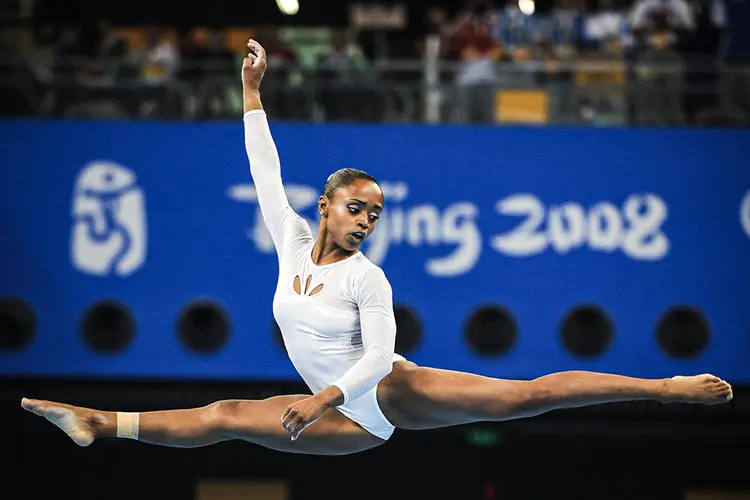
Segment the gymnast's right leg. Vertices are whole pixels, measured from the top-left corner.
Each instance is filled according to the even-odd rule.
[[[335,409],[330,409],[316,422],[303,432],[294,442],[281,424],[281,416],[288,405],[310,396],[299,395],[275,396],[264,400],[223,400],[198,408],[143,412],[139,413],[104,411],[41,400],[22,399],[22,408],[45,418],[62,430],[79,446],[89,446],[95,439],[112,438],[128,438],[155,445],[188,448],[206,446],[220,442],[237,439],[257,444],[278,451],[294,453],[320,455],[345,455],[373,448],[385,442],[369,433]]]

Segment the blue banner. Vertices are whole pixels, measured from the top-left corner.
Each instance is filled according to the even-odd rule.
[[[585,369],[651,377],[713,372],[731,381],[750,381],[750,131],[298,125],[273,124],[285,181],[291,204],[315,226],[317,197],[328,175],[336,169],[353,166],[374,174],[384,185],[387,207],[376,232],[363,248],[370,259],[383,267],[394,288],[395,302],[409,305],[422,319],[423,342],[407,357],[419,364],[510,378],[529,378],[560,370]],[[296,373],[272,335],[272,300],[278,264],[258,209],[244,149],[242,124],[4,122],[0,124],[2,164],[0,191],[0,296],[25,299],[36,315],[37,331],[23,350],[0,352],[0,373],[8,375],[134,376],[227,379],[297,379]],[[123,352],[102,355],[89,349],[81,336],[81,319],[89,306],[105,298],[119,301],[129,309],[135,322],[135,337]],[[210,355],[195,354],[179,342],[176,321],[187,303],[203,298],[218,302],[228,314],[232,333],[223,348]],[[583,360],[567,352],[560,338],[560,323],[571,308],[594,303],[608,313],[614,328],[613,342],[601,356]],[[659,319],[670,307],[690,306],[704,314],[710,329],[709,346],[694,358],[672,359],[658,344],[655,333]],[[508,354],[495,358],[479,358],[466,342],[463,329],[472,311],[487,304],[499,304],[512,314],[519,330],[516,342]]]

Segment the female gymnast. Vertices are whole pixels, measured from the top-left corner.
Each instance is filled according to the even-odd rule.
[[[82,447],[102,438],[117,437],[170,447],[198,447],[236,438],[283,452],[325,455],[344,455],[364,451],[385,443],[396,428],[412,430],[432,429],[484,421],[499,421],[529,417],[553,410],[620,401],[647,399],[665,402],[716,404],[732,399],[731,385],[712,374],[662,379],[644,379],[581,371],[555,373],[528,381],[501,380],[468,373],[421,367],[394,353],[396,329],[392,303],[392,291],[384,272],[358,251],[362,243],[375,229],[384,204],[382,189],[373,177],[356,169],[343,169],[330,176],[319,199],[320,225],[315,238],[307,222],[292,210],[283,189],[279,158],[261,102],[260,83],[266,69],[266,52],[256,41],[250,39],[242,70],[245,146],[263,217],[271,234],[279,261],[279,277],[272,307],[291,360],[313,395],[282,395],[263,400],[222,400],[200,408],[145,412],[113,412],[23,398],[22,407],[51,421]]]

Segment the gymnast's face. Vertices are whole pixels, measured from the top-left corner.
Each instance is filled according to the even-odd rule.
[[[350,185],[341,187],[335,191],[332,199],[322,196],[319,203],[321,211],[325,220],[327,230],[337,246],[348,251],[356,251],[362,243],[375,229],[384,205],[384,198],[382,190],[377,183],[363,179],[359,179]]]

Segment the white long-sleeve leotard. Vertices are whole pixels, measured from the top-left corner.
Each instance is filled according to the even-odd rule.
[[[274,316],[280,328],[290,360],[311,391],[316,393],[331,385],[338,387],[344,395],[344,403],[337,408],[372,433],[387,439],[393,430],[377,407],[376,390],[378,382],[390,372],[394,361],[404,358],[394,353],[396,328],[392,302],[392,290],[384,272],[359,252],[341,261],[325,265],[315,265],[311,255],[315,241],[309,224],[291,208],[283,187],[279,157],[265,114],[261,109],[244,114],[245,145],[261,212],[276,249],[279,263],[279,275],[273,302]]]

